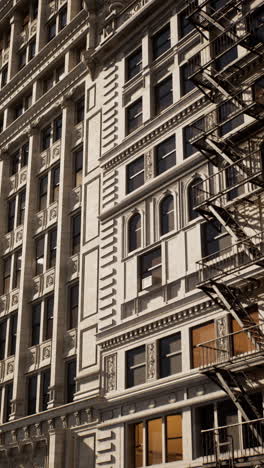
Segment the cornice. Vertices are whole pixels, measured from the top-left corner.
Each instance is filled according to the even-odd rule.
[[[215,303],[211,300],[207,300],[183,310],[174,313],[166,317],[155,320],[150,323],[147,323],[131,330],[118,335],[112,330],[114,336],[104,341],[98,343],[102,350],[107,350],[112,349],[124,344],[128,343],[132,341],[135,342],[136,340],[149,335],[157,331],[172,327],[178,324],[186,321],[200,315],[204,314],[206,310],[210,309],[215,308]]]
[[[118,152],[118,147],[111,151],[105,154],[101,159],[101,167],[106,171],[112,169],[125,160],[133,154],[139,150],[143,150],[146,146],[158,139],[161,135],[165,133],[169,130],[175,127],[188,118],[192,114],[193,114],[209,103],[205,96],[201,96],[199,99],[187,106],[182,110],[158,126],[147,133],[142,137],[122,151],[116,156],[111,159],[109,159],[111,156],[111,152]],[[179,103],[175,103],[175,107],[177,107]],[[144,132],[146,132],[146,127],[143,128]],[[103,161],[108,158],[106,162]],[[151,123],[153,124],[153,120]]]
[[[89,27],[87,20],[87,12],[83,9],[70,23],[31,60],[19,73],[18,72],[3,89],[0,93],[0,108],[2,109],[8,105],[10,101],[14,99],[18,93],[23,91],[30,83],[38,77],[41,71],[42,72],[64,52],[65,53],[82,34],[88,31]]]
[[[6,149],[14,139],[16,139],[25,134],[25,132],[30,132],[31,128],[40,126],[43,118],[65,104],[65,96],[69,90],[72,90],[73,87],[78,87],[82,78],[88,73],[84,63],[82,61],[63,80],[58,83],[47,93],[43,96],[34,104],[20,117],[1,133],[0,138],[0,151],[2,148]]]

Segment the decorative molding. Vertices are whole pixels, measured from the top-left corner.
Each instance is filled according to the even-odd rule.
[[[106,392],[111,392],[116,390],[117,388],[117,354],[115,353],[105,358],[106,381],[106,385],[105,388]]]
[[[146,362],[147,380],[153,380],[157,379],[157,346],[156,341],[151,343],[147,344],[146,349]]]

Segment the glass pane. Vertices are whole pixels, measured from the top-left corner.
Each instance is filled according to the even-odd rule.
[[[206,353],[204,353],[202,347],[197,347],[198,344],[211,340],[215,340],[215,329],[214,322],[208,322],[210,323],[193,328],[191,332],[192,334],[192,368],[198,367],[202,365],[205,365],[210,362],[214,362],[216,359],[216,350],[210,350],[206,347]]]
[[[135,214],[131,219],[129,223],[129,251],[133,251],[135,249],[139,248],[141,244],[141,218],[140,214]]]
[[[165,109],[167,107],[172,104],[173,100],[172,89],[172,78],[170,75],[170,77],[161,82],[160,84],[155,87],[155,99],[156,113],[158,113]]]
[[[147,426],[147,437],[148,441],[147,460],[147,465],[149,466],[155,464],[162,463],[162,419],[161,418],[148,421]]]
[[[137,423],[139,424],[135,424],[135,456],[134,454],[135,462],[135,468],[141,468],[143,465],[143,423]]]
[[[170,48],[170,23],[163,28],[163,29],[153,36],[152,40],[153,54],[153,59],[155,59],[165,52],[167,50]]]
[[[128,57],[127,62],[127,80],[129,80],[133,77],[137,75],[141,70],[142,66],[142,49],[140,48]]]
[[[160,378],[162,378],[178,373],[182,371],[182,358],[181,354],[178,354],[173,356],[164,358],[160,358]]]
[[[145,346],[141,346],[139,347],[134,349],[130,351],[128,351],[127,355],[128,365],[131,366],[132,366],[144,363],[145,361]]]
[[[172,415],[166,417],[166,427],[167,435],[166,439],[167,453],[167,462],[177,461],[178,460],[182,460],[183,456],[182,437],[182,419],[181,415]]]

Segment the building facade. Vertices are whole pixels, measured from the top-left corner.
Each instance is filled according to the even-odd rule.
[[[263,433],[263,348],[264,344],[263,279],[264,254],[263,233],[263,118],[264,8],[262,0],[193,0],[187,1],[160,0],[0,0],[0,279],[0,467],[107,468],[261,466],[264,462]]]

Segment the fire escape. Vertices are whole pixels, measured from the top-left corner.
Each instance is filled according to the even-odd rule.
[[[245,0],[189,0],[188,19],[204,38],[206,43],[201,52],[189,60],[189,77],[212,104],[213,110],[191,126],[192,136],[191,143],[211,162],[214,174],[195,186],[193,196],[199,213],[220,232],[224,230],[229,234],[236,249],[222,261],[213,257],[201,259],[199,272],[200,276],[198,287],[204,292],[219,306],[230,313],[247,336],[256,350],[264,354],[264,334],[262,329],[249,312],[249,300],[243,293],[243,287],[232,286],[233,278],[243,269],[253,265],[264,268],[264,239],[260,227],[260,219],[256,226],[247,215],[243,217],[243,212],[250,213],[264,188],[262,147],[264,137],[255,137],[264,120],[264,80],[261,76],[261,69],[264,63],[264,2],[260,2],[258,6],[250,8],[254,2]],[[202,371],[227,394],[236,406],[244,421],[248,422],[262,418],[245,386],[244,374],[233,372],[218,365],[204,367]],[[251,431],[261,447],[264,443],[264,432],[252,425]],[[221,188],[218,184],[219,178],[227,180],[229,174],[229,185]],[[241,126],[245,115],[251,117],[246,129]],[[254,278],[246,278],[243,283],[253,284]],[[242,186],[244,191],[243,196],[238,197]]]

